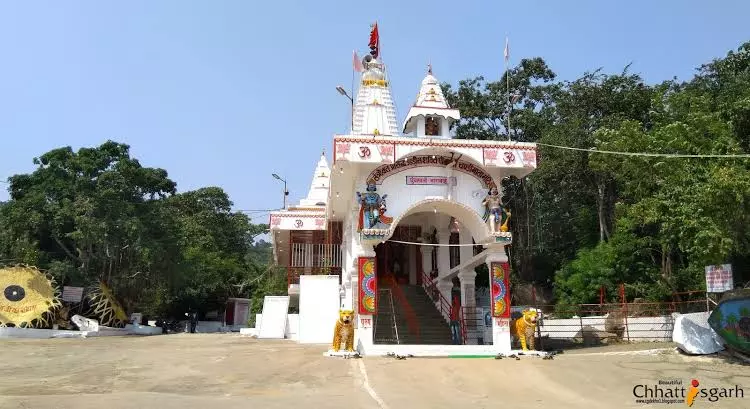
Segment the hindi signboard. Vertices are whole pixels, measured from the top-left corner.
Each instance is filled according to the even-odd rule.
[[[64,286],[62,294],[62,300],[68,302],[74,302],[76,303],[81,301],[83,293],[83,287],[78,287]]]
[[[720,265],[706,266],[705,270],[707,293],[722,293],[733,289],[733,277],[731,264]]]
[[[453,176],[452,177],[444,176],[406,176],[406,185],[442,185],[455,186],[457,182],[457,178]]]

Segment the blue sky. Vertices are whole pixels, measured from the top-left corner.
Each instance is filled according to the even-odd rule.
[[[346,132],[350,120],[347,100],[335,92],[336,85],[351,86],[351,50],[366,53],[370,22],[379,21],[382,49],[401,121],[413,99],[430,60],[439,79],[453,83],[472,76],[500,77],[503,67],[502,50],[506,34],[510,36],[511,64],[525,57],[542,56],[561,79],[573,79],[600,66],[607,72],[619,72],[628,62],[651,83],[671,78],[689,79],[698,65],[725,54],[750,38],[746,22],[750,1],[726,0],[710,6],[709,2],[688,0],[574,1],[303,1],[130,1],[124,2],[70,1],[0,2],[0,178],[33,170],[32,158],[58,146],[95,146],[109,139],[130,144],[132,153],[143,165],[165,168],[181,191],[212,185],[224,187],[239,210],[280,207],[282,185],[270,176],[275,172],[287,178],[292,202],[305,195],[320,152],[325,149],[330,159],[332,134]],[[0,201],[8,198],[7,192],[0,188]]]

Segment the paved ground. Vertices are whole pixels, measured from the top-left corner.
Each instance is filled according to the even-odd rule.
[[[746,399],[723,399],[715,404],[700,402],[693,407],[750,408],[750,367],[717,358],[689,357],[670,352],[653,355],[632,353],[633,346],[585,350],[561,355],[550,361],[528,356],[521,359],[439,359],[417,358],[402,360],[387,358],[344,359],[323,357],[321,348],[282,341],[256,340],[228,334],[183,334],[169,336],[42,340],[0,340],[0,408],[108,409],[237,408],[430,408],[535,408],[539,407],[572,408],[590,407],[603,408],[640,407],[632,393],[636,384],[653,384],[662,379],[681,379],[686,383],[697,377],[703,386],[729,387],[738,384],[745,387]],[[653,343],[639,348],[654,348]]]

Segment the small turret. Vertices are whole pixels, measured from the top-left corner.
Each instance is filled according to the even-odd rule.
[[[415,103],[410,109],[404,122],[403,129],[404,133],[423,138],[442,138],[447,139],[451,137],[449,132],[451,124],[460,118],[460,114],[458,109],[452,109],[446,101],[438,80],[433,74],[431,65],[429,65],[427,75],[422,81],[420,90]]]
[[[330,185],[330,170],[324,153],[322,153],[316,168],[307,197],[300,201],[300,206],[325,206],[327,202],[328,192]]]

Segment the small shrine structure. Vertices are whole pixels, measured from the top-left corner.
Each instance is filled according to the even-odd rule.
[[[340,275],[339,307],[355,311],[355,345],[361,354],[382,354],[397,346],[410,353],[426,350],[467,348],[488,353],[506,353],[511,350],[510,321],[509,263],[505,247],[513,241],[509,228],[511,213],[503,204],[501,180],[513,176],[522,179],[536,168],[537,150],[535,144],[506,141],[453,139],[450,127],[461,119],[459,110],[450,107],[430,66],[422,81],[416,99],[399,127],[385,65],[379,55],[377,26],[371,34],[371,53],[363,59],[358,91],[353,99],[352,128],[348,135],[334,135],[331,165],[323,154],[316,168],[308,195],[296,206],[270,213],[270,225],[275,261],[287,269],[290,297],[300,297],[299,279],[300,275]],[[471,316],[475,309],[475,268],[484,262],[489,270],[492,340],[483,339],[475,324],[485,317]]]

